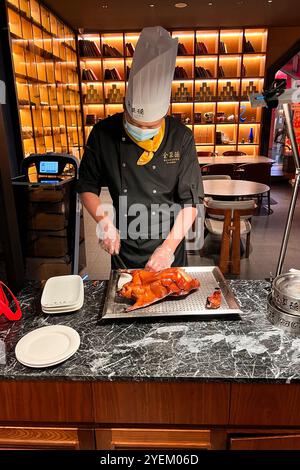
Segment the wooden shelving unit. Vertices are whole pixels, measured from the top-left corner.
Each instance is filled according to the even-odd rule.
[[[24,156],[36,152],[41,153],[50,151],[71,153],[79,158],[83,145],[83,133],[82,116],[80,104],[80,89],[77,65],[77,57],[76,44],[74,32],[43,5],[36,0],[9,0],[7,4],[17,95],[19,106],[19,113],[23,139]]]
[[[253,110],[248,100],[249,86],[251,91],[262,91],[264,81],[267,37],[267,28],[227,29],[171,31],[172,37],[177,37],[180,44],[176,64],[176,74],[173,79],[171,102],[169,113],[180,119],[193,130],[198,151],[211,151],[221,155],[226,150],[240,150],[251,155],[258,155],[261,129],[261,109]],[[87,137],[92,127],[97,121],[122,110],[128,75],[132,60],[132,54],[139,36],[139,32],[99,33],[83,34],[78,37],[80,57],[81,86],[84,105],[85,138]],[[248,142],[251,127],[253,131],[253,142]]]

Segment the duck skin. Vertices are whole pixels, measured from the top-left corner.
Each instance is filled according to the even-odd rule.
[[[200,284],[198,280],[191,277],[182,268],[168,268],[158,272],[152,272],[140,269],[132,271],[122,270],[122,272],[127,272],[131,274],[132,280],[124,285],[119,292],[120,296],[125,298],[135,300],[134,304],[126,309],[126,313],[140,308],[148,306],[168,296],[182,296],[187,294],[191,291],[199,288]]]
[[[220,308],[222,300],[221,291],[221,289],[219,288],[215,288],[214,292],[209,296],[207,297],[206,306],[207,309],[216,309]]]

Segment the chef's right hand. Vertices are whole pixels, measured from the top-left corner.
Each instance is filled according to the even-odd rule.
[[[96,231],[101,247],[111,255],[118,254],[120,250],[120,236],[119,232],[116,228],[111,220],[107,215],[98,222],[97,226]]]

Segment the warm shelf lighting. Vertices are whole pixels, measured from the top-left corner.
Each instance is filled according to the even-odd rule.
[[[197,57],[196,59],[197,63],[199,61],[217,61],[217,57],[211,57],[207,56],[209,57]]]
[[[103,59],[105,62],[106,63],[115,63],[116,61],[118,62],[122,61],[123,63],[124,59],[123,57],[113,58],[113,59],[111,58],[103,57]]]
[[[126,39],[130,39],[137,40],[139,39],[139,35],[134,35],[126,34],[125,37]]]
[[[182,33],[174,33],[173,31],[172,37],[185,38],[194,38],[194,34]]]
[[[235,37],[242,36],[243,34],[243,32],[231,32],[233,33],[227,32],[229,33],[220,33],[221,38],[224,37]]]
[[[83,39],[93,40],[95,41],[100,40],[100,36],[98,36],[100,35],[96,36],[82,35],[81,37],[85,38]],[[79,41],[80,43],[80,38]]]
[[[239,101],[235,101],[225,102],[219,101],[218,103],[218,107],[222,105],[224,105],[228,106],[234,104],[239,104]]]
[[[243,58],[248,61],[251,60],[258,60],[265,59],[265,56],[263,55],[251,56],[253,55],[249,56],[245,54],[247,56]]]
[[[123,41],[123,37],[122,35],[114,36],[106,36],[102,35],[102,39],[106,41],[114,40],[118,41],[122,40],[120,41]]]
[[[256,78],[242,78],[242,81],[264,81],[264,78],[258,77]]]
[[[110,81],[108,82],[104,82],[104,84],[106,87],[110,87],[115,84],[115,85],[119,86],[123,86],[123,88],[125,84],[124,81],[118,81],[112,82],[114,81]]]
[[[195,57],[177,57],[176,60],[176,62],[193,62],[194,58]]]
[[[219,83],[225,83],[229,81],[232,82],[238,82],[241,80],[238,78],[221,78],[223,79],[219,79]]]
[[[246,37],[250,36],[248,37],[261,36],[265,35],[268,33],[265,31],[263,32],[246,32],[245,35]]]
[[[184,106],[191,107],[193,104],[193,102],[172,102],[172,107],[175,106]]]
[[[97,58],[99,59],[87,59],[81,58],[79,59],[83,62],[90,63],[98,63],[100,62],[101,64],[101,57]]]
[[[97,81],[93,80],[95,81],[82,81],[83,86],[84,85],[88,85],[92,84],[95,85],[100,86],[102,85],[102,81]]]
[[[234,61],[241,60],[241,57],[240,56],[230,57],[223,57],[221,54],[220,57],[220,61],[224,62],[225,61]]]
[[[251,122],[253,123],[240,123],[240,126],[244,126],[245,128],[245,126],[250,127],[259,126],[260,124],[261,123],[253,122],[255,123]]]
[[[204,38],[205,37],[209,38],[210,37],[217,37],[218,35],[217,31],[216,33],[204,33],[198,32],[197,31],[196,36],[198,40],[198,37]]]
[[[176,84],[181,83],[193,83],[194,80],[192,79],[175,79],[177,80],[172,80],[172,83]]]
[[[237,124],[238,123],[225,123],[227,124],[221,123],[217,123],[217,126],[220,127],[224,126],[226,127],[231,126],[235,126],[236,128]]]

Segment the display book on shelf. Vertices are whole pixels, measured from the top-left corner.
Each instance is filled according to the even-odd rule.
[[[60,20],[41,3],[35,0],[30,0],[23,2],[16,0],[7,1],[8,9],[8,16],[17,93],[20,121],[23,139],[24,156],[33,153],[42,153],[50,151],[70,153],[78,157],[83,146],[83,136],[82,115],[80,105],[80,91],[77,67],[77,57],[75,37],[73,31]]]
[[[264,81],[267,35],[267,28],[236,28],[228,29],[169,31],[173,36],[178,38],[178,54],[172,87],[172,97],[169,114],[180,119],[193,130],[198,150],[207,150],[221,155],[225,150],[240,150],[252,155],[258,154],[261,128],[261,111],[252,109],[248,100],[248,93],[262,90]],[[78,39],[80,56],[81,84],[84,106],[85,137],[87,137],[92,127],[97,121],[117,112],[121,112],[133,55],[139,33],[130,32],[108,33],[93,32],[88,34],[79,35]]]

